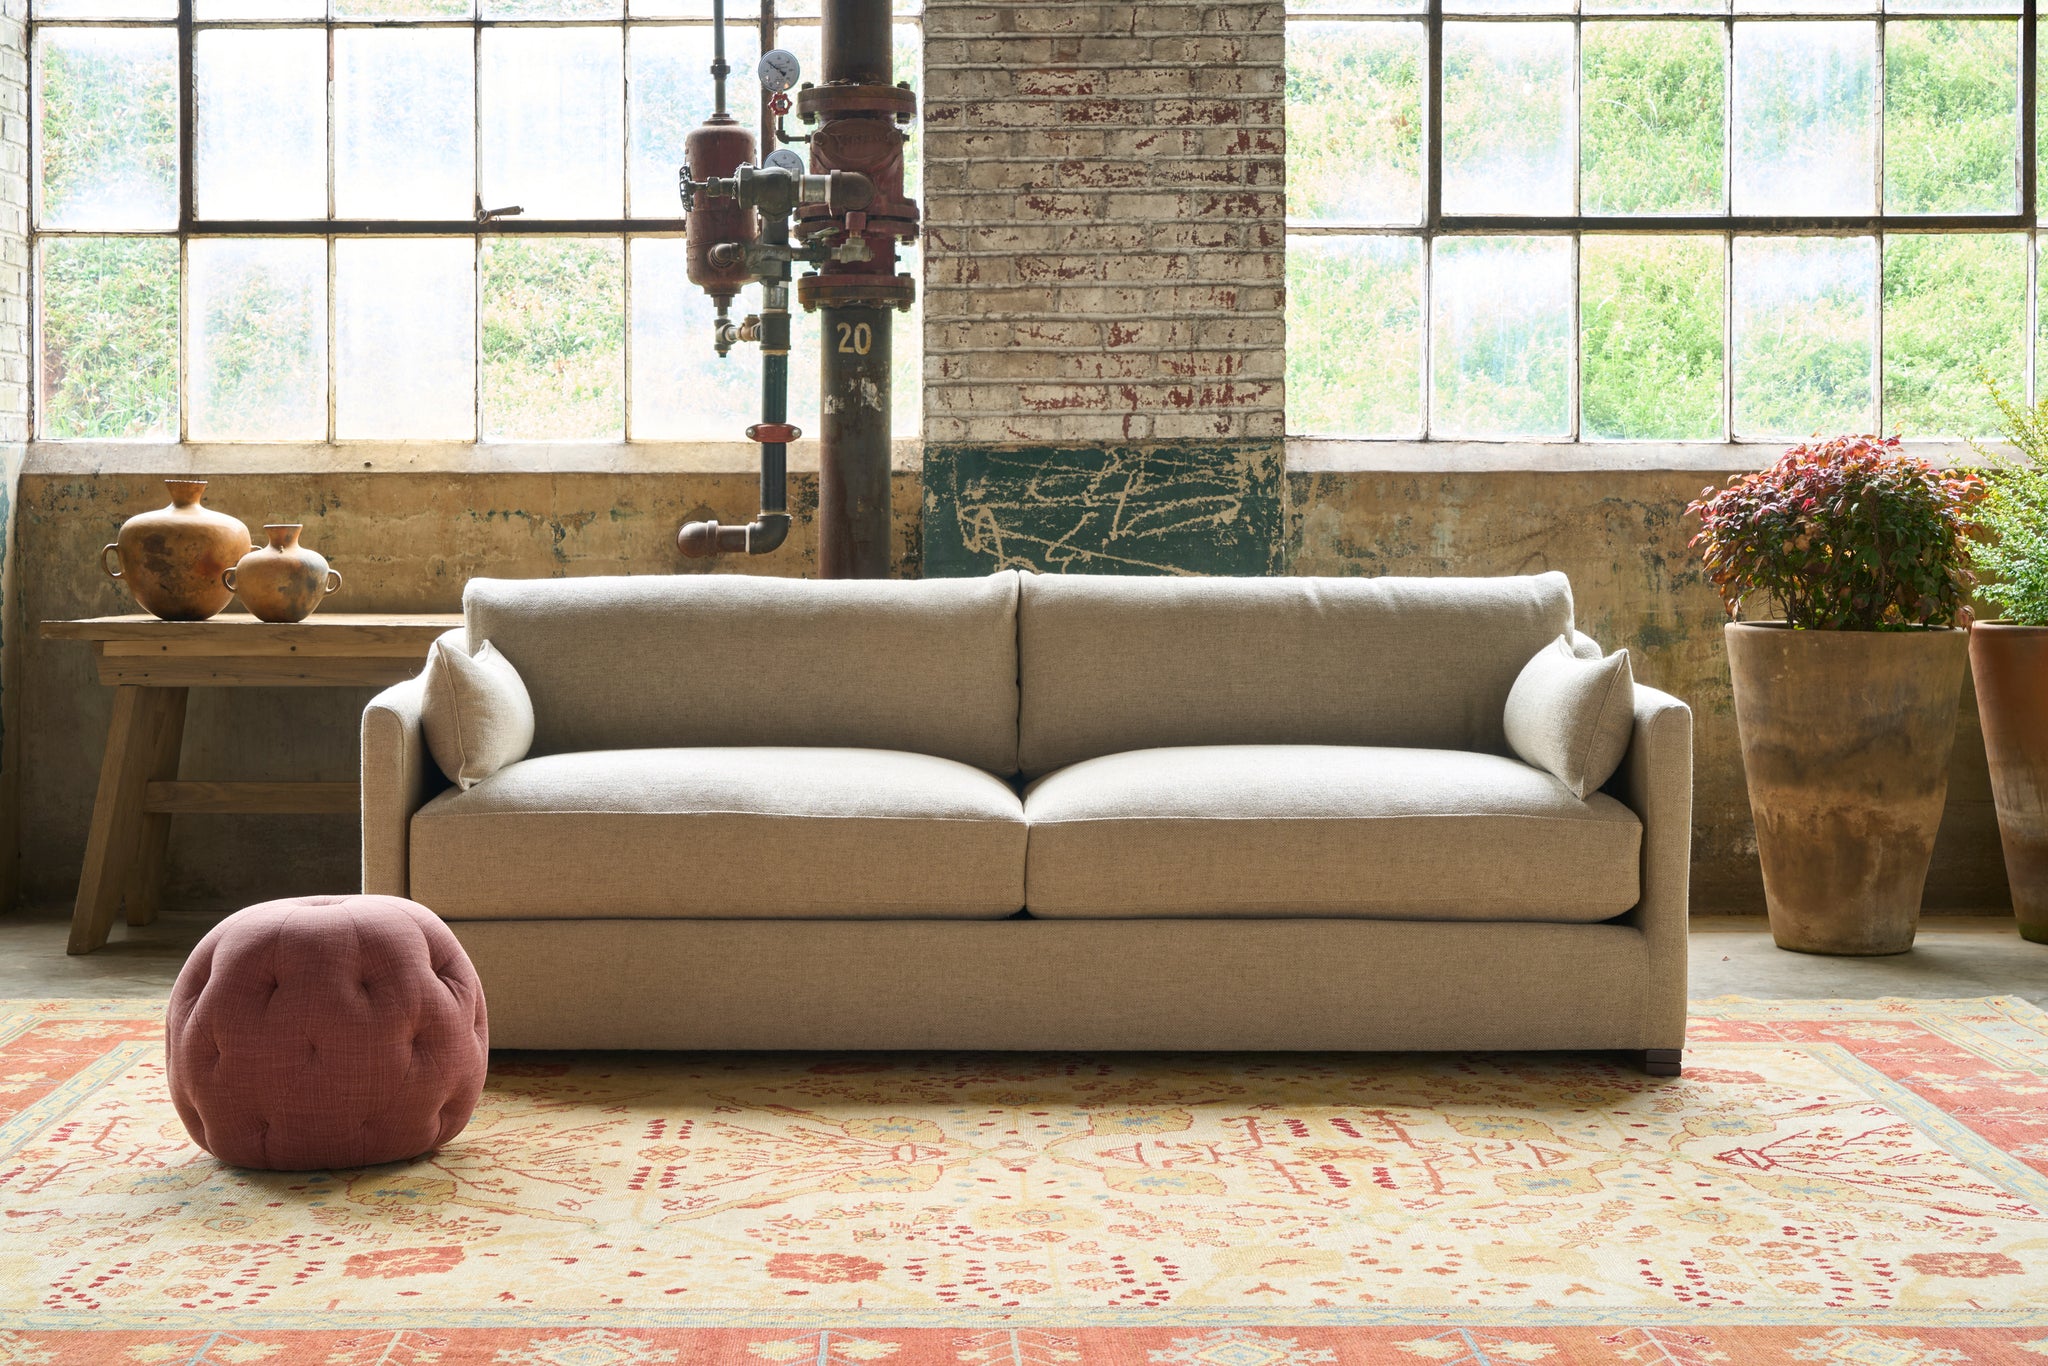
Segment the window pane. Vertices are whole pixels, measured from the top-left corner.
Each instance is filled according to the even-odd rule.
[[[1736,437],[1798,439],[1818,432],[1869,431],[1874,421],[1875,244],[1871,238],[1744,238],[1734,243],[1734,424]]]
[[[1871,210],[1875,201],[1874,25],[1866,23],[1774,22],[1735,25],[1735,129],[1733,207],[1736,214],[1773,215],[1848,213]]]
[[[711,346],[714,311],[708,296],[687,280],[686,242],[679,238],[639,238],[631,243],[633,368],[632,383],[633,438],[742,441],[745,427],[759,419],[760,351],[757,345],[742,343],[721,360]],[[736,312],[752,308],[751,295],[736,302]],[[800,365],[807,357],[801,353],[793,359]]]
[[[1886,27],[1885,195],[1887,211],[1898,213],[2012,212],[2018,208],[2016,153],[2019,141],[2017,25],[2007,21],[1893,21]]]
[[[482,253],[483,420],[487,439],[616,439],[622,434],[623,346],[624,315],[622,243],[616,239],[508,237],[486,238]]]
[[[1443,27],[1443,210],[1448,213],[1569,214],[1573,208],[1573,167],[1576,145],[1572,26],[1560,23],[1447,23]]]
[[[1587,214],[1662,213],[1713,213],[1723,209],[1725,62],[1721,25],[1714,23],[1588,23],[1582,31],[1582,201]]]
[[[1418,239],[1397,237],[1293,237],[1287,241],[1288,294],[1287,427],[1291,433],[1334,436],[1416,437],[1422,427],[1422,244]]]
[[[923,384],[922,301],[924,290],[921,255],[917,243],[899,249],[899,273],[909,274],[917,284],[918,300],[909,311],[894,315],[892,346],[892,435],[894,439],[913,439],[921,433]]]
[[[2021,0],[1887,0],[1886,8],[1891,11],[1967,13],[1994,13],[2018,15],[2022,10]]]
[[[1286,86],[1288,214],[1297,219],[1375,224],[1414,224],[1424,216],[1422,165],[1424,30],[1423,24],[1313,22],[1288,24]]]
[[[615,18],[621,16],[621,0],[483,0],[483,17],[487,19],[549,19],[553,18],[586,19]]]
[[[340,438],[474,439],[475,429],[475,240],[465,239],[341,239],[335,243],[336,436]]]
[[[572,29],[493,29],[484,32],[482,90],[483,192],[486,208],[522,206],[526,218],[620,217],[623,211],[623,133],[622,32],[616,28]]]
[[[1582,381],[1582,430],[1588,439],[1708,440],[1722,437],[1723,327],[1723,238],[1594,236],[1584,238],[1581,250]]]
[[[177,434],[178,249],[175,240],[164,238],[50,238],[41,242],[39,374],[41,435],[54,439],[175,438]]]
[[[924,91],[922,30],[920,24],[898,22],[893,25],[893,76],[897,82],[907,82],[922,100]],[[925,121],[918,117],[904,129],[907,135],[904,149],[905,165],[905,194],[912,201],[920,199],[922,192],[922,129]]]
[[[46,228],[174,228],[178,223],[177,148],[179,114],[176,35],[172,30],[45,28],[39,36],[39,222]]]
[[[684,158],[684,138],[713,111],[713,94],[709,69],[713,37],[708,27],[634,27],[629,40],[632,96],[631,207],[635,216],[682,217],[677,175]],[[758,119],[751,114],[758,100],[757,35],[753,25],[728,24],[727,57],[732,70],[728,78],[728,106],[747,131],[758,138]]]
[[[317,20],[326,18],[326,0],[194,0],[194,15],[198,21],[278,21],[312,19]]]
[[[1603,14],[1725,14],[1729,12],[1729,0],[1582,0],[1581,12],[1588,15]]]
[[[1444,0],[1443,7],[1446,13],[1485,14],[1571,13],[1575,7],[1575,0]]]
[[[1421,14],[1427,10],[1426,0],[1291,0],[1286,9],[1288,14],[1364,13]]]
[[[1570,429],[1569,379],[1572,338],[1572,242],[1564,237],[1443,238],[1434,245],[1431,299],[1433,407],[1432,430],[1437,436],[1473,438],[1564,437]]]
[[[2035,394],[2037,401],[2048,396],[2048,309],[2041,309],[2038,304],[2039,282],[2048,271],[2048,233],[2036,237],[2036,280],[2035,361],[2036,365]]]
[[[388,19],[432,19],[469,17],[475,12],[469,0],[333,0],[333,14],[337,18]]]
[[[177,0],[35,0],[34,15],[39,20],[74,19],[172,19],[177,15]]]
[[[1998,431],[1998,414],[1984,387],[1985,371],[2010,395],[2024,392],[2026,310],[2026,238],[2017,234],[1890,235],[1885,240],[1884,303],[1884,427],[1911,436],[1980,436]]]
[[[322,440],[327,430],[327,243],[323,240],[198,239],[188,243],[188,330],[191,359],[189,436],[194,440]]]
[[[339,30],[335,37],[335,195],[337,215],[346,218],[414,217],[432,219],[468,219],[474,213],[474,38],[468,30]]]
[[[1734,0],[1737,14],[1748,13],[1772,14],[1777,13],[1871,13],[1879,8],[1878,0]]]
[[[196,212],[209,219],[307,219],[327,216],[326,104],[327,42],[324,29],[280,30],[206,30],[196,34],[194,53],[197,119]]]

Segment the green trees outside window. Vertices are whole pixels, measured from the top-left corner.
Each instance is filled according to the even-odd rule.
[[[1704,442],[1795,439],[1841,427],[1957,439],[1996,432],[2000,414],[1983,389],[1987,372],[2011,393],[2029,394],[2035,212],[2023,186],[2022,28],[2018,0],[1449,0],[1434,19],[1417,0],[1295,0],[1288,19],[1289,427],[1291,434],[1395,439]]]

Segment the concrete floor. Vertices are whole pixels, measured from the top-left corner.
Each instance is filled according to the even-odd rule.
[[[1924,920],[1916,948],[1906,955],[1865,959],[1823,957],[1778,951],[1760,917],[1696,917],[1691,945],[1691,988],[1695,1000],[1730,995],[1777,999],[1818,998],[2020,996],[2048,1009],[2048,947],[2020,940],[2009,918],[1943,917]],[[208,915],[172,913],[146,928],[117,927],[108,945],[90,956],[67,957],[68,912],[26,911],[0,916],[0,1000],[72,997],[149,998],[166,996],[188,949],[217,919]]]

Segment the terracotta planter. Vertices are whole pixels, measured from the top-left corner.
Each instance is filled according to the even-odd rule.
[[[167,507],[136,515],[122,525],[116,541],[103,547],[102,564],[108,575],[124,583],[142,608],[165,620],[192,621],[208,619],[225,608],[233,595],[222,581],[223,571],[237,563],[252,548],[248,530],[241,521],[200,505],[206,481],[166,479],[172,500]],[[118,571],[109,560],[109,555],[119,558]]]
[[[2021,935],[2034,943],[2048,943],[2048,627],[2030,627],[1998,622],[1979,622],[1971,630],[1969,651],[2009,883]]]
[[[320,554],[299,545],[302,524],[265,524],[268,545],[250,550],[237,565],[224,571],[223,584],[242,599],[243,605],[261,621],[283,623],[298,622],[311,615],[325,597],[341,587],[341,577]]]
[[[1726,627],[1738,725],[1773,937],[1781,949],[1843,955],[1890,955],[1911,949],[1933,845],[1943,811],[1966,658],[1967,632],[1957,629],[1887,632],[1795,630],[1777,623],[1732,623]]]

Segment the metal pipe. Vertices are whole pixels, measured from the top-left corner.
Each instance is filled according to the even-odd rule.
[[[823,0],[820,85],[802,93],[798,106],[818,124],[809,146],[812,173],[858,173],[871,185],[871,201],[856,214],[818,216],[814,208],[805,210],[804,230],[851,249],[826,261],[816,276],[800,281],[806,305],[819,308],[822,322],[820,463],[818,494],[818,572],[822,578],[883,578],[892,572],[894,529],[891,502],[891,361],[894,312],[910,300],[910,281],[896,273],[896,241],[916,235],[916,208],[903,200],[903,134],[897,125],[915,110],[914,96],[893,83],[894,42],[890,0]]]
[[[724,0],[713,0],[713,25],[714,47],[713,60],[710,68],[714,83],[715,108],[713,117],[720,118],[727,116],[727,102],[726,79],[730,69],[726,59],[724,11]]]
[[[760,422],[747,433],[761,443],[759,483],[760,511],[751,523],[731,527],[714,520],[687,523],[678,534],[678,548],[685,557],[702,558],[724,553],[766,554],[782,546],[790,528],[786,489],[787,439],[797,433],[787,425],[788,356],[790,345],[789,285],[785,279],[763,276],[762,312],[755,324],[763,355]],[[760,239],[771,248],[786,248],[789,240],[786,214],[769,214],[762,221]],[[780,261],[773,264],[786,278],[788,262]]]
[[[893,32],[890,0],[824,0],[822,18],[821,47],[823,84],[890,85],[893,69]]]
[[[825,578],[882,578],[890,576],[892,532],[890,438],[891,308],[866,305],[821,308],[824,342],[819,485],[819,575]]]

